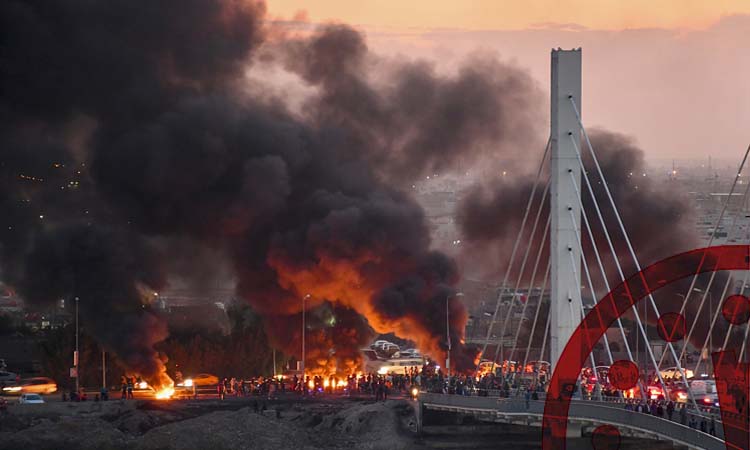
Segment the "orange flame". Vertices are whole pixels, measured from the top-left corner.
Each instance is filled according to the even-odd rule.
[[[174,381],[166,373],[166,368],[158,374],[158,382],[153,385],[156,390],[155,398],[159,400],[168,400],[174,395],[175,391],[174,386]]]
[[[161,389],[157,392],[155,398],[161,400],[165,400],[169,399],[173,396],[175,392],[174,388],[170,387],[169,387]]]

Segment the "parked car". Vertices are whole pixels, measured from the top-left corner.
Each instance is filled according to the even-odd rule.
[[[22,394],[19,398],[19,404],[41,404],[45,403],[42,397],[38,394],[35,394],[31,393],[29,394]]]

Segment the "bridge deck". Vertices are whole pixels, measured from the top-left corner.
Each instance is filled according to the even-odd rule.
[[[716,450],[725,450],[725,444],[722,438],[723,434],[720,422],[717,422],[717,436],[713,436],[673,421],[649,415],[626,410],[623,406],[589,401],[572,401],[569,412],[569,423],[592,425],[610,424],[621,430],[625,430],[642,435],[670,441],[692,448]],[[524,399],[502,399],[487,397],[474,397],[426,393],[420,393],[419,401],[425,409],[451,411],[475,415],[485,420],[506,421],[525,418],[532,423],[540,424],[544,411],[544,401],[530,401],[527,409]]]

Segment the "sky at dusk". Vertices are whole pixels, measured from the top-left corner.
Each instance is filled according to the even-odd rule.
[[[550,48],[583,47],[583,114],[587,126],[600,126],[634,136],[652,160],[705,158],[709,155],[730,161],[738,160],[750,140],[750,0],[697,1],[689,0],[646,1],[580,0],[573,1],[533,0],[522,2],[475,0],[458,2],[415,0],[405,2],[388,0],[368,1],[326,0],[307,2],[291,0],[269,0],[268,8],[271,16],[281,19],[302,18],[313,23],[342,22],[351,24],[366,33],[369,47],[381,55],[432,60],[440,69],[449,71],[468,55],[479,51],[495,53],[529,71],[544,91],[548,91]]]

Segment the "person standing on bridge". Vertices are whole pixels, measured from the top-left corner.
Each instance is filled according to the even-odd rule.
[[[680,408],[679,415],[679,419],[681,424],[683,425],[687,425],[687,409],[685,404],[683,404]]]
[[[675,408],[675,406],[674,402],[670,400],[667,405],[666,410],[668,418],[671,422]]]
[[[529,389],[526,389],[525,396],[525,402],[526,408],[527,410],[531,407],[530,406],[531,393]]]

